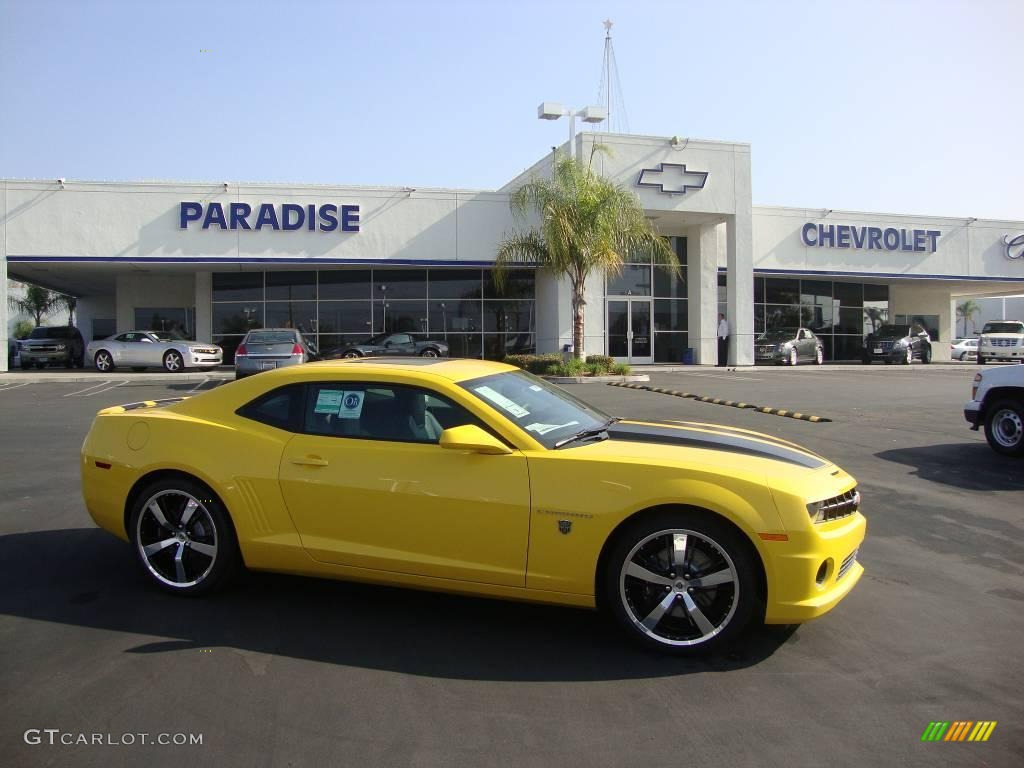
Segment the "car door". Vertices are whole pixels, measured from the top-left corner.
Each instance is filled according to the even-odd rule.
[[[150,334],[140,333],[139,335],[138,356],[138,365],[154,366],[158,366],[162,365],[162,361],[163,353],[169,348],[168,344],[161,342]]]
[[[114,339],[114,343],[110,345],[110,350],[115,360],[115,364],[122,365],[134,365],[134,352],[137,348],[136,333],[130,332],[121,334]]]
[[[800,328],[797,333],[795,345],[797,350],[798,358],[801,360],[809,359],[807,335],[805,329]]]
[[[517,587],[524,587],[529,530],[530,490],[526,459],[518,449],[507,455],[485,455],[442,448],[437,442],[442,428],[480,421],[459,405],[436,392],[413,386],[339,380],[309,385],[301,431],[288,442],[280,466],[280,487],[305,549],[315,560],[357,568]]]
[[[404,356],[413,355],[415,352],[415,346],[412,337],[408,334],[397,333],[399,334],[393,334],[384,341],[385,355]]]

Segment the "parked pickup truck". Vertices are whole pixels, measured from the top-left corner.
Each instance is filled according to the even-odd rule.
[[[1015,365],[978,372],[974,378],[971,401],[964,405],[964,416],[975,431],[983,425],[987,441],[994,451],[1009,456],[1024,456],[1024,365]]]

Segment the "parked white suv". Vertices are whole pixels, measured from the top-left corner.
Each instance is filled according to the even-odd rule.
[[[964,416],[975,431],[983,425],[987,441],[994,451],[1011,456],[1024,456],[1024,364],[1010,367],[989,370],[975,375],[972,390],[972,398],[964,407]]]
[[[1004,321],[987,322],[984,326],[980,336],[977,357],[978,364],[983,365],[988,361],[997,360],[1020,361],[1024,360],[1024,321]]]

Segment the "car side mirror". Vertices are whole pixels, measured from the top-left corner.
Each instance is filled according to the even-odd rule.
[[[512,450],[499,440],[476,425],[469,424],[447,429],[442,432],[439,442],[440,446],[447,449],[459,450],[488,455],[504,455],[511,454]]]

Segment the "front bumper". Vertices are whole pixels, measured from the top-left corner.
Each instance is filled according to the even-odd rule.
[[[815,524],[811,530],[789,533],[789,540],[785,542],[765,542],[765,562],[768,578],[768,598],[766,608],[765,622],[771,624],[800,623],[820,616],[828,612],[846,596],[858,582],[865,569],[855,560],[866,533],[866,519],[858,512],[848,517],[825,523]],[[816,581],[824,563],[824,577],[820,584]]]
[[[862,359],[870,361],[877,361],[900,362],[906,359],[906,347],[902,347],[898,348],[894,346],[890,349],[877,353],[873,350],[878,349],[869,345],[864,348],[862,355]]]
[[[1000,346],[998,347],[984,347],[979,349],[977,354],[985,360],[994,360],[1017,361],[1024,360],[1024,348],[1020,347],[1008,347]]]
[[[789,360],[788,352],[781,351],[765,352],[759,352],[755,351],[755,363],[782,363]]]
[[[981,403],[973,400],[965,404],[963,411],[965,420],[970,424],[973,430],[978,430],[982,422],[981,407]]]

